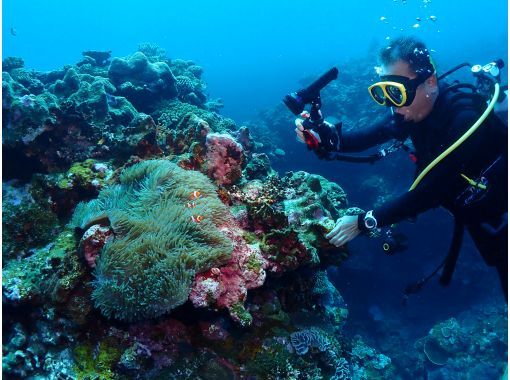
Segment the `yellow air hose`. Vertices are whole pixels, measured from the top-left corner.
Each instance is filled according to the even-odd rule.
[[[494,107],[499,96],[500,91],[500,87],[498,83],[495,83],[495,89],[493,98],[484,112],[476,122],[454,143],[442,153],[427,166],[419,175],[415,180],[409,189],[409,191],[414,190],[416,187],[427,174],[433,168],[448,155],[459,146],[477,130],[477,129],[485,120]]]

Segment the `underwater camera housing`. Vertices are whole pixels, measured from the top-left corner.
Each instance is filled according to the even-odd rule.
[[[331,141],[330,145],[336,145],[338,138],[334,139],[331,135],[330,129],[325,123],[320,111],[321,105],[320,91],[333,80],[338,77],[338,69],[333,67],[307,87],[296,92],[289,94],[284,97],[283,101],[290,111],[297,115],[301,115],[306,105],[311,103],[311,108],[309,113],[309,117],[306,117],[302,124],[304,129],[303,134],[308,149],[313,150],[321,155],[325,155],[324,146],[321,147],[321,140],[308,130],[313,129],[324,136],[329,136],[332,138],[325,138],[324,141]]]
[[[299,116],[307,104],[312,104],[316,103],[320,110],[320,91],[333,80],[337,79],[339,71],[336,67],[333,67],[307,87],[296,92],[289,94],[284,97],[283,101],[290,111]]]

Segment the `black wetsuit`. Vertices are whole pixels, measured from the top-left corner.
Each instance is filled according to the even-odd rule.
[[[505,296],[507,296],[507,196],[508,192],[507,177],[507,127],[491,112],[484,123],[463,143],[432,169],[414,189],[374,209],[373,214],[380,226],[386,226],[413,217],[429,209],[442,206],[452,213],[457,223],[462,224],[466,227],[487,264],[497,268]],[[405,140],[408,136],[414,145],[417,169],[417,175],[431,162],[468,130],[478,119],[486,107],[485,103],[472,97],[462,97],[459,101],[456,93],[442,89],[431,113],[422,121],[418,123],[405,122],[396,114],[365,130],[340,131],[340,152],[358,152],[392,139]],[[461,173],[474,180],[484,177],[488,182],[486,191],[475,191],[461,175]],[[364,229],[363,215],[359,217],[359,228]]]

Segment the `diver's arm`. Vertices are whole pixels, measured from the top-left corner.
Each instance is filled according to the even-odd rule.
[[[416,216],[432,208],[439,207],[441,203],[441,191],[437,188],[443,185],[438,181],[430,181],[430,185],[426,186],[424,185],[418,186],[413,190],[399,196],[386,202],[373,210],[373,214],[377,221],[378,227],[384,227]],[[358,225],[361,230],[367,230],[364,227],[364,216],[367,214],[361,214],[358,219]]]
[[[484,130],[482,129],[471,136],[433,168],[428,173],[414,189],[386,202],[381,206],[373,210],[373,214],[377,220],[378,226],[387,226],[406,219],[414,217],[423,212],[432,208],[439,207],[444,201],[452,196],[452,190],[456,181],[462,180],[460,174],[465,166],[475,157],[482,144]],[[473,111],[469,110],[459,113],[452,124],[451,131],[444,146],[448,147],[458,139],[480,116]],[[363,229],[363,215],[358,218],[358,225]]]
[[[403,125],[391,114],[380,121],[366,128],[359,128],[354,130],[346,131],[339,127],[340,152],[360,152],[385,142],[391,139],[397,138],[402,140],[407,137],[407,133]]]
[[[298,139],[302,142],[310,146],[310,140],[315,140],[317,147],[312,143],[313,149],[321,148],[320,150],[327,152],[359,152],[393,139],[405,140],[408,134],[406,126],[404,122],[400,121],[392,114],[388,114],[388,116],[370,127],[362,128],[356,130],[344,131],[341,123],[334,125],[325,121],[318,127],[307,129],[303,126],[304,120],[299,118],[295,120],[296,127],[295,131]]]

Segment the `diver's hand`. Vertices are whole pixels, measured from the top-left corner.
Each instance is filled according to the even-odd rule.
[[[299,118],[295,119],[295,123],[296,127],[295,130],[298,141],[303,142],[301,143],[306,143],[306,139],[304,135],[305,128],[304,128],[303,124],[304,120],[309,118],[311,116],[310,115],[307,111],[303,111],[300,116],[303,118]],[[321,139],[319,134],[316,132],[310,129],[306,131],[310,133],[318,140],[319,144],[321,143]]]
[[[353,216],[344,216],[338,219],[334,228],[325,236],[329,241],[332,245],[339,247],[344,245],[358,236],[361,232],[358,228],[358,215]]]
[[[310,116],[306,111],[301,114],[303,119],[299,118],[294,121],[296,126],[295,130],[298,141],[305,143],[313,150],[320,154],[320,158],[326,153],[340,150],[339,135],[337,128],[332,124],[324,120],[320,125],[317,125],[312,128],[305,128],[303,124],[306,123],[304,119],[308,119]]]
[[[295,129],[297,139],[302,143],[307,143],[305,142],[304,133],[303,135],[304,128],[302,124],[303,120],[299,118],[298,117],[295,121],[296,128]]]

